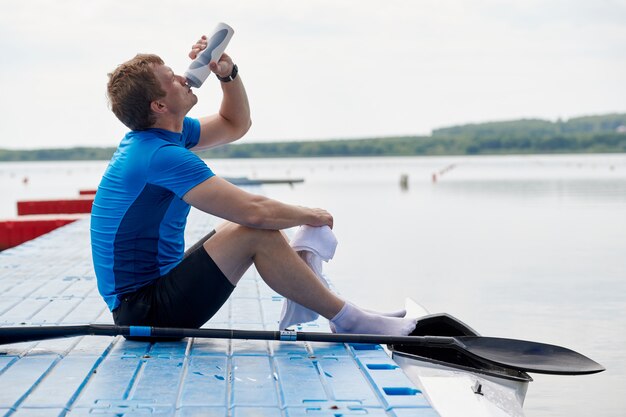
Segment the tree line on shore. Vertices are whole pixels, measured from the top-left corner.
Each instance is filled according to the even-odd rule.
[[[588,116],[553,122],[539,119],[527,119],[511,121],[482,123],[454,126],[434,130],[430,136],[412,136],[313,141],[248,143],[232,144],[200,152],[201,158],[248,158],[394,156],[533,154],[568,153],[626,153],[626,114],[608,114],[599,116]],[[63,149],[14,150],[0,149],[0,161],[95,160],[109,160],[116,148],[76,147]]]

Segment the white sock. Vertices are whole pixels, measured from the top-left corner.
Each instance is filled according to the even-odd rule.
[[[365,309],[361,309],[364,311],[372,314],[385,316],[390,317],[397,317],[402,318],[406,316],[406,310],[404,309],[399,310],[395,311],[385,312],[378,312],[373,310]]]
[[[406,315],[406,309],[397,310],[395,311],[385,312],[381,312],[373,310],[363,308],[359,308],[362,310],[369,313],[376,315],[380,315],[390,317],[405,317]],[[339,296],[342,300],[343,301],[347,303],[348,301],[345,299]]]
[[[418,319],[410,318],[390,317],[365,311],[357,307],[349,302],[345,302],[344,306],[340,311],[330,322],[332,331],[339,333],[378,334],[382,335],[405,336],[411,333],[415,328]]]
[[[385,312],[378,312],[373,310],[365,309],[361,309],[364,311],[371,314],[389,317],[393,317],[404,318],[406,315],[406,310],[404,309],[399,310],[395,311]],[[329,326],[332,332],[336,332],[336,328],[332,322],[329,322]],[[346,302],[345,299],[344,302]]]

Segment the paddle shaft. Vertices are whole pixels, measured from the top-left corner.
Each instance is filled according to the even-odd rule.
[[[407,344],[411,345],[430,346],[434,344],[454,344],[458,342],[452,337],[426,336],[396,336],[361,334],[326,333],[312,332],[278,331],[239,330],[231,329],[183,329],[151,328],[151,337],[171,337],[178,338],[187,337],[233,339],[241,339],[287,341],[298,341],[344,343],[379,344]]]
[[[93,325],[54,326],[0,327],[0,344],[16,343],[85,335],[143,337],[164,338],[181,338],[190,337],[201,338],[297,341],[347,343],[381,344],[436,345],[457,344],[456,339],[451,337],[429,336],[399,336],[306,332],[284,331],[271,331],[224,329],[202,329],[168,328],[140,326]]]

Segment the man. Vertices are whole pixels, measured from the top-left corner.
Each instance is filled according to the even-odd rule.
[[[223,94],[221,106],[217,114],[197,119],[187,118],[186,114],[198,102],[183,76],[176,75],[157,55],[139,55],[116,68],[110,75],[107,89],[112,111],[131,131],[124,137],[104,174],[93,204],[91,230],[93,260],[100,292],[111,311],[116,324],[182,327],[200,327],[215,314],[227,299],[246,270],[254,264],[263,280],[278,293],[328,318],[334,330],[340,332],[406,335],[415,327],[415,320],[386,316],[365,311],[339,298],[322,285],[313,272],[291,248],[280,230],[300,225],[333,226],[333,217],[326,210],[290,205],[243,191],[217,176],[191,150],[205,149],[234,141],[242,137],[251,125],[248,99],[237,67],[225,53],[218,62],[210,62],[210,68],[220,81]],[[227,220],[184,257],[183,233],[190,206]],[[205,36],[193,46],[189,56],[193,59],[208,44]]]

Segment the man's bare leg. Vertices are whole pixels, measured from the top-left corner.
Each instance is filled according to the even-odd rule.
[[[204,247],[231,283],[235,286],[247,269],[254,263],[263,280],[278,293],[320,314],[330,320],[333,331],[351,333],[407,335],[415,328],[417,320],[403,317],[390,317],[366,311],[349,302],[342,300],[326,288],[318,279],[309,267],[290,246],[285,236],[280,231],[253,229],[231,223],[224,223],[211,238],[204,243]]]
[[[343,308],[344,302],[323,285],[304,261],[293,251],[284,235],[279,231],[254,229],[227,222],[219,227],[214,235],[203,244],[205,249],[232,284],[236,285],[248,268],[254,263],[262,279],[274,290],[280,294],[320,314],[330,320]]]

